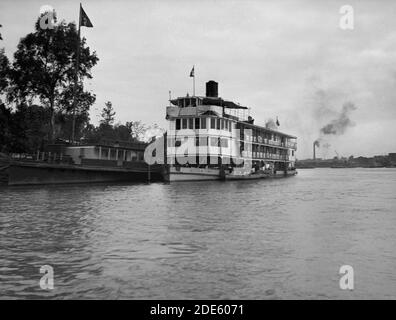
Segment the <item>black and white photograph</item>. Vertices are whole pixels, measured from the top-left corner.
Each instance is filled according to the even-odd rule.
[[[276,300],[396,300],[396,2],[367,0],[277,0],[114,0],[0,0],[0,300],[113,300],[152,301],[142,307],[141,319],[248,317],[249,301]]]

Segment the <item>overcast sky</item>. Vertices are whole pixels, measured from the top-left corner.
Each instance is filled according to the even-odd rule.
[[[396,152],[396,1],[227,1],[223,0],[163,1],[86,1],[82,3],[95,28],[82,28],[82,34],[101,60],[93,70],[93,79],[84,84],[98,96],[91,113],[92,122],[96,123],[105,102],[110,100],[115,108],[117,121],[140,120],[149,124],[157,123],[165,128],[165,108],[168,103],[168,90],[172,91],[173,97],[192,93],[192,82],[189,73],[194,63],[196,72],[196,94],[205,95],[205,81],[214,80],[219,81],[219,95],[250,107],[257,124],[263,124],[270,118],[279,118],[281,131],[298,136],[298,158],[312,157],[312,142],[320,136],[320,128],[338,116],[344,103],[352,102],[357,110],[351,111],[350,118],[354,125],[348,128],[343,135],[323,137],[330,147],[318,149],[319,156],[333,157],[336,151],[341,155],[370,155]],[[21,37],[32,31],[41,6],[50,5],[57,11],[58,19],[75,22],[78,18],[79,1],[40,1],[0,0],[0,16],[1,32],[4,39],[1,43],[10,59]],[[355,26],[353,30],[343,30],[339,27],[340,7],[347,4],[353,5]]]

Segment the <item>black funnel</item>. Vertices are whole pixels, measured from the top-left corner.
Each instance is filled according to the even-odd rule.
[[[218,96],[218,83],[215,81],[211,80],[206,83],[206,96],[209,97],[213,97],[217,98]]]

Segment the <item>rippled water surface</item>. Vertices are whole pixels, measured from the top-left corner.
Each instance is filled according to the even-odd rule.
[[[158,299],[249,299],[396,298],[396,169],[309,169],[300,171],[298,176],[285,179],[225,182],[204,182],[161,184],[64,185],[60,186],[0,187],[0,298],[47,298],[68,299],[72,298],[137,299],[147,298]],[[352,292],[339,289],[339,267],[348,264],[354,268],[355,288]],[[39,268],[43,265],[51,265],[54,269],[55,288],[51,291],[42,290],[39,285],[40,275]]]

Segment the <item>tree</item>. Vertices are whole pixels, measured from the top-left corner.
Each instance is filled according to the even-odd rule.
[[[2,93],[7,86],[8,82],[7,83],[7,79],[9,68],[9,61],[6,55],[5,54],[4,48],[0,49],[0,94],[2,94]],[[0,40],[3,40],[1,34],[0,32]],[[0,25],[0,29],[2,27],[1,23]],[[1,104],[1,100],[0,102]]]
[[[100,121],[101,124],[107,126],[111,126],[114,122],[114,117],[116,113],[114,110],[110,101],[109,101],[105,103],[105,107],[102,110],[101,117],[103,118]]]
[[[29,153],[34,153],[38,150],[43,150],[44,144],[48,142],[48,127],[50,116],[50,111],[46,108],[35,104],[31,105],[22,104],[17,106],[16,110],[12,115],[11,134],[11,140],[9,146],[10,152]]]
[[[8,143],[10,140],[11,135],[10,130],[11,114],[11,110],[6,107],[4,103],[3,104],[0,99],[0,152],[3,152],[8,151]]]
[[[14,60],[10,74],[10,82],[9,99],[19,104],[38,100],[48,109],[50,114],[49,129],[49,139],[52,143],[55,138],[55,126],[56,112],[63,109],[70,111],[70,105],[63,106],[66,100],[70,101],[71,90],[73,91],[76,60],[76,46],[80,44],[80,56],[78,68],[77,100],[80,106],[85,103],[85,108],[91,106],[95,99],[93,95],[83,90],[83,79],[92,79],[91,70],[98,60],[95,52],[91,53],[84,37],[79,41],[75,23],[58,22],[54,11],[54,27],[45,29],[40,28],[40,19],[44,17],[45,13],[38,19],[35,25],[35,31],[21,39],[14,55]],[[78,107],[76,112],[80,111]]]
[[[10,68],[9,63],[9,61],[5,53],[4,49],[0,49],[0,93],[1,95],[5,91],[8,86],[8,77]]]
[[[89,109],[94,103],[96,99],[95,95],[91,93],[86,91],[82,91],[83,88],[81,86],[77,88],[76,97],[75,124],[75,139],[78,140],[83,136],[83,132],[84,128],[88,126],[90,121],[89,114]],[[68,140],[72,139],[73,108],[73,88],[70,87],[64,94],[60,102],[60,109],[57,115],[56,121],[58,124],[58,137]]]
[[[133,141],[141,141],[144,137],[145,134],[148,129],[146,125],[142,124],[141,121],[129,121],[131,122],[126,122],[126,126],[130,131],[131,137]]]
[[[128,122],[124,125],[120,123],[113,125],[110,124],[114,121],[114,115],[115,113],[110,105],[106,105],[108,106],[103,109],[107,111],[102,113],[103,119],[98,127],[93,126],[92,124],[88,124],[84,129],[83,140],[88,143],[99,143],[105,140],[117,141],[130,142],[142,141],[145,136],[147,129],[150,128],[143,124],[139,121],[134,121]],[[106,118],[109,121],[105,121]]]
[[[0,97],[0,152],[6,151],[8,142],[10,139],[11,132],[10,134],[11,111],[3,102]],[[8,86],[7,78],[9,73],[9,61],[5,53],[4,49],[0,49],[0,94],[1,96]],[[1,33],[0,35],[0,40],[2,40]],[[2,27],[1,23],[0,27]]]

